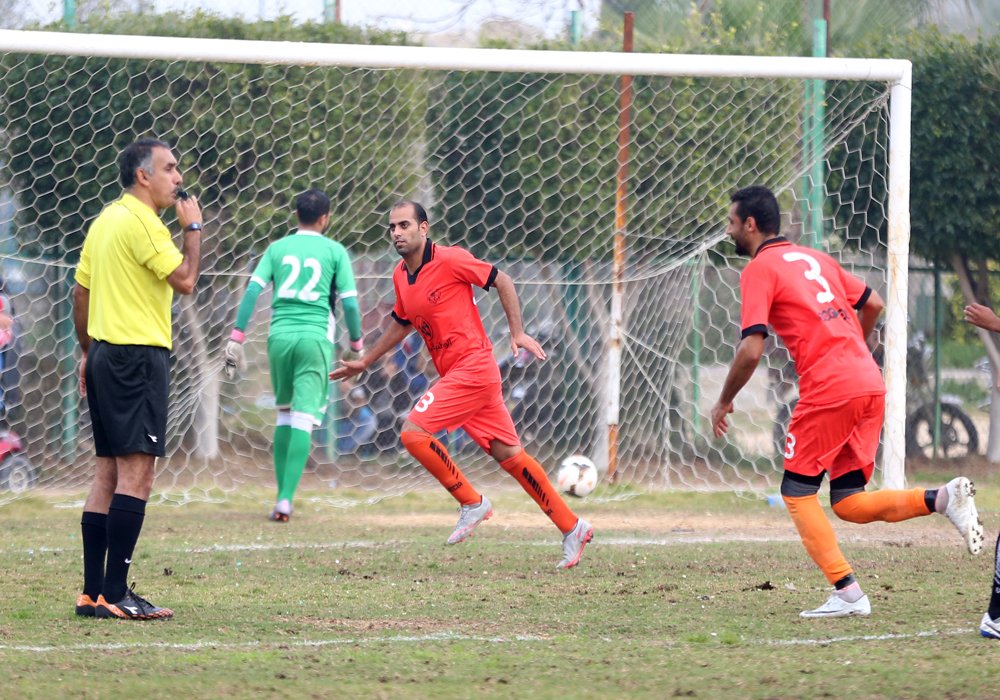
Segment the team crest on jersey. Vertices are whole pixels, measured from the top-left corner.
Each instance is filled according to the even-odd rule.
[[[435,289],[430,291],[427,295],[427,300],[432,304],[438,304],[441,300],[441,296],[440,291]]]
[[[421,316],[418,316],[413,319],[413,324],[416,329],[425,339],[430,340],[433,336],[432,328],[429,322]]]

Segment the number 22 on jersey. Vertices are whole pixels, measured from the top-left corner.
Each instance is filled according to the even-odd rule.
[[[290,269],[277,291],[277,296],[282,299],[297,299],[304,302],[316,302],[320,296],[318,292],[314,291],[322,276],[322,268],[318,260],[311,258],[306,258],[300,262],[296,256],[286,255],[282,259],[282,266],[286,266]],[[301,288],[297,287],[303,268],[307,268],[311,276]]]

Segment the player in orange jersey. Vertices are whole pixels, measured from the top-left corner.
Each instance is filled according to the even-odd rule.
[[[401,428],[401,443],[461,504],[458,524],[446,543],[455,545],[470,536],[476,527],[493,514],[490,501],[475,490],[434,433],[461,428],[515,478],[563,534],[563,558],[556,566],[569,569],[579,562],[584,547],[593,537],[593,527],[585,520],[576,516],[550,482],[540,464],[524,451],[502,396],[500,372],[474,300],[472,287],[496,288],[508,322],[512,353],[524,348],[540,359],[547,357],[538,342],[523,331],[518,298],[510,276],[461,248],[438,245],[428,239],[429,223],[425,209],[417,202],[401,201],[391,207],[387,232],[402,261],[392,273],[396,299],[392,314],[393,323],[361,360],[343,362],[330,375],[331,379],[342,379],[358,375],[401,342],[413,328],[421,335],[441,378],[419,399]]]
[[[807,551],[835,589],[829,600],[817,609],[801,612],[802,617],[838,617],[870,614],[870,603],[838,546],[837,539],[816,495],[825,473],[829,474],[831,507],[839,518],[857,523],[879,521],[894,522],[938,512],[946,515],[961,533],[970,552],[976,555],[983,547],[983,528],[974,503],[974,486],[962,476],[939,489],[926,489],[864,491],[871,477],[883,419],[885,386],[880,371],[865,343],[885,305],[879,295],[821,251],[794,245],[779,235],[780,213],[775,195],[764,186],[751,186],[732,194],[727,232],[736,244],[737,252],[751,257],[740,278],[742,339],[710,419],[717,438],[728,431],[727,415],[733,412],[733,400],[753,375],[761,357],[769,325],[784,342],[795,363],[800,385],[800,397],[786,435],[781,494]]]

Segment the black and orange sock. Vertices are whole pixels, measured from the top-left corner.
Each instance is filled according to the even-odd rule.
[[[501,467],[513,476],[559,529],[564,534],[572,530],[576,525],[578,518],[570,509],[556,489],[552,485],[540,464],[523,450],[514,456],[500,462]]]
[[[84,575],[83,592],[95,601],[102,591],[103,586],[107,551],[107,515],[103,513],[84,511],[82,515],[81,526],[84,566]]]
[[[837,516],[844,520],[855,523],[867,523],[876,521],[897,522],[931,514],[933,509],[929,510],[925,495],[925,489],[916,488],[907,490],[882,490],[870,492],[858,492],[846,497],[832,506]]]
[[[407,430],[402,432],[400,438],[405,448],[420,464],[424,466],[461,505],[473,505],[481,502],[481,496],[471,485],[451,458],[447,450],[438,440],[428,433]]]
[[[831,584],[835,584],[854,572],[839,548],[834,531],[819,502],[817,494],[804,497],[794,497],[782,496],[788,511],[807,551],[813,560],[817,564]]]

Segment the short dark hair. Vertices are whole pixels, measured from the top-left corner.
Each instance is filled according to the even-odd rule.
[[[141,138],[123,149],[118,157],[119,177],[122,186],[127,189],[136,184],[136,170],[140,168],[144,170],[148,176],[152,176],[152,153],[155,148],[165,148],[170,150],[171,146],[162,140],[151,138]]]
[[[296,211],[300,224],[309,225],[315,224],[323,216],[329,214],[330,210],[330,199],[326,194],[316,188],[312,188],[302,193],[297,196],[295,201]]]
[[[776,197],[770,189],[761,185],[753,185],[741,189],[732,194],[731,201],[737,203],[736,214],[743,221],[752,216],[755,220],[757,227],[762,233],[777,235],[780,231],[780,210]]]
[[[391,206],[391,210],[395,210],[401,207],[408,205],[414,207],[413,208],[418,225],[422,223],[428,222],[428,217],[425,208],[420,203],[410,200],[399,200]]]

